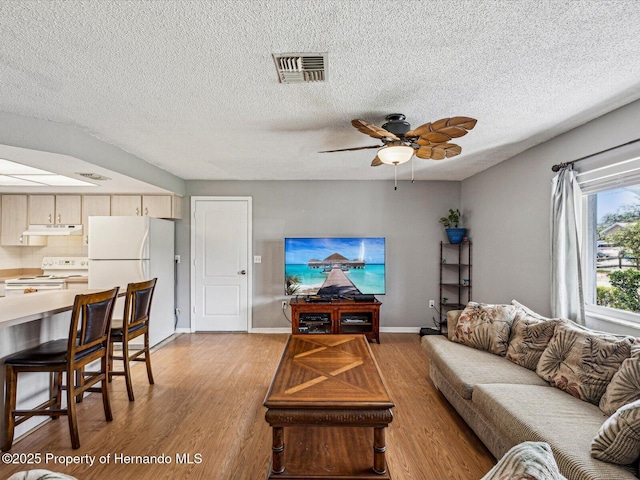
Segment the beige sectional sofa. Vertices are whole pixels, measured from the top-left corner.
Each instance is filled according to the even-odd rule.
[[[453,311],[448,314],[448,336],[430,335],[422,337],[422,347],[429,358],[431,380],[497,459],[501,458],[513,446],[526,441],[546,442],[550,445],[561,473],[570,480],[615,480],[636,479],[637,465],[620,465],[597,460],[591,456],[591,443],[608,416],[596,405],[575,397],[560,388],[556,388],[542,378],[534,371],[519,365],[502,355],[450,341],[455,335],[458,320],[462,311]]]

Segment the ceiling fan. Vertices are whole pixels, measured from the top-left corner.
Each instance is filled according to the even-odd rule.
[[[324,151],[318,153],[326,153],[376,148],[380,149],[370,166],[379,166],[385,164],[397,165],[409,161],[414,155],[423,159],[441,160],[461,154],[461,146],[449,142],[454,138],[461,137],[476,126],[477,120],[469,117],[459,117],[444,118],[432,123],[426,123],[412,130],[404,114],[395,113],[385,116],[387,122],[379,127],[363,120],[355,119],[351,122],[356,129],[365,134],[382,141],[382,145],[375,145]]]

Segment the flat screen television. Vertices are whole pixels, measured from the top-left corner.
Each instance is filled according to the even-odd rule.
[[[357,295],[384,295],[386,290],[385,273],[385,237],[314,237],[312,238],[285,238],[284,245],[285,269],[285,294],[296,295],[346,296]]]

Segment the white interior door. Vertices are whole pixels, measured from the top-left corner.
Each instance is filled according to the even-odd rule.
[[[192,331],[249,331],[251,316],[251,262],[251,197],[192,197],[193,224],[192,229]]]

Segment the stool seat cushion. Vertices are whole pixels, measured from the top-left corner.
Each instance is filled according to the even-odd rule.
[[[111,328],[110,336],[112,341],[122,341],[123,335],[123,328],[121,327]],[[128,330],[130,334],[136,332],[145,328],[146,324],[142,323],[133,327]]]
[[[41,365],[63,365],[66,363],[68,339],[59,339],[44,343],[28,349],[23,350],[5,358],[4,363],[6,365],[20,366]],[[104,348],[101,344],[81,352],[77,355],[76,359],[80,359]]]

